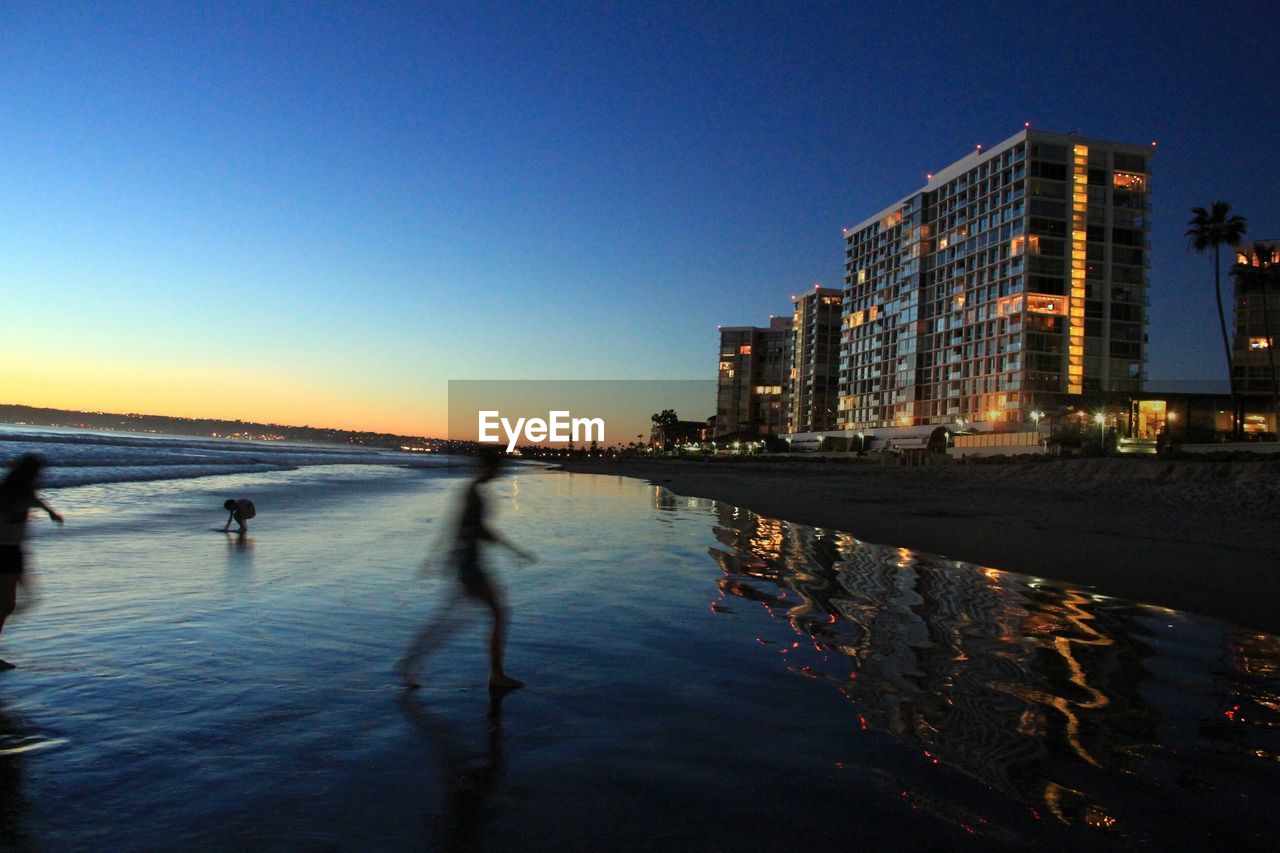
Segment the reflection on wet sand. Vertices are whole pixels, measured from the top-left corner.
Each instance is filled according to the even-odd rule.
[[[709,551],[723,572],[711,610],[734,619],[735,601],[757,603],[800,637],[789,642],[765,638],[798,674],[830,681],[852,704],[859,730],[886,732],[921,752],[926,761],[952,767],[1031,806],[1031,816],[1134,840],[1179,839],[1181,821],[1192,822],[1196,832],[1227,831],[1240,838],[1270,838],[1277,827],[1270,810],[1249,809],[1274,798],[1280,776],[1280,640],[1180,613],[1102,597],[1054,583],[860,541],[849,535],[770,519],[717,503],[719,547]],[[945,802],[946,794],[902,791],[942,817],[963,805]]]
[[[23,728],[19,721],[5,709],[0,702],[0,850],[21,849],[26,846],[22,825],[26,807],[22,789],[23,773],[23,755],[27,750],[27,739],[22,735]]]
[[[486,721],[487,737],[484,752],[468,750],[465,745],[467,734],[440,713],[430,711],[414,692],[404,691],[398,701],[402,713],[427,739],[440,762],[444,792],[442,849],[453,851],[481,849],[481,831],[487,820],[492,798],[502,776],[504,765],[502,714],[502,702],[511,691],[499,688],[490,688]],[[440,835],[431,828],[440,825],[434,818],[427,821],[428,835]]]

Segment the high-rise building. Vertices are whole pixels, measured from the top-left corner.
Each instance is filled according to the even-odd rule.
[[[791,320],[787,318],[773,318],[769,327],[720,327],[720,353],[717,390],[716,436],[740,433],[756,435],[777,435],[786,431],[786,414],[782,403],[783,389],[789,370],[789,355],[791,348]]]
[[[989,149],[980,149],[929,177],[925,186],[844,232],[845,283],[841,341],[839,425],[847,429],[950,423],[956,420],[1031,422],[1031,412],[1063,405],[1089,392],[1139,391],[1144,372],[1147,315],[1149,200],[1152,148],[1027,129]]]
[[[842,296],[841,291],[815,285],[812,291],[793,298],[794,307],[792,320],[793,342],[789,372],[784,387],[784,405],[787,411],[787,432],[792,433],[820,432],[836,429],[839,394],[839,340]]]

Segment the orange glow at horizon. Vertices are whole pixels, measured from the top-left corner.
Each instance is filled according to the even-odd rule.
[[[447,434],[444,394],[436,401],[424,394],[410,406],[381,394],[368,394],[286,377],[269,376],[255,371],[251,365],[221,365],[195,370],[156,365],[121,368],[106,365],[62,364],[46,362],[9,365],[0,373],[0,403],[83,411],[245,421],[442,438]]]

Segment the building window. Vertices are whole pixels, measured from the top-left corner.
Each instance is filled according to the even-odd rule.
[[[1121,189],[1137,191],[1146,191],[1146,176],[1141,174],[1126,172],[1115,172],[1113,176],[1113,184],[1116,188]]]
[[[741,345],[738,351],[740,355],[749,355],[752,353],[752,349],[751,345]]]
[[[1249,339],[1249,350],[1266,350],[1269,346],[1269,339],[1265,337],[1257,337]]]
[[[1062,296],[1050,296],[1034,294],[1027,294],[1027,310],[1032,313],[1056,315],[1065,315],[1067,311],[1066,299]]]

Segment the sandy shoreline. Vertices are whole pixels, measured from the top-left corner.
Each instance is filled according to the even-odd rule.
[[[1001,569],[1087,586],[1099,593],[1216,617],[1247,628],[1280,635],[1280,520],[1280,462],[1211,463],[1136,459],[1059,460],[1038,464],[907,469],[823,462],[681,461],[571,461],[561,466],[570,472],[642,478],[682,495],[717,499],[788,521],[848,531],[862,540],[910,548]]]

